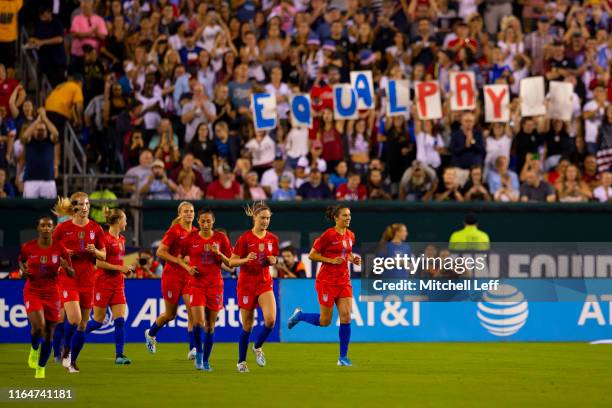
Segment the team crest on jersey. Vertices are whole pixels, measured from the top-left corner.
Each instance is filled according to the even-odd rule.
[[[270,251],[270,253],[273,249],[273,244],[270,242],[268,242],[268,251]]]
[[[258,248],[261,253],[262,250],[263,252],[265,248],[264,243],[260,243],[258,247]]]
[[[323,301],[326,302],[328,301],[328,294],[326,293],[324,294],[323,295]]]
[[[45,257],[44,255],[40,257],[40,261],[42,264],[46,264],[48,259],[46,255]]]
[[[84,239],[85,237],[85,232],[81,231],[79,231],[78,236],[79,239]]]
[[[100,299],[100,293],[98,293],[100,292],[96,293],[96,300],[99,301]]]
[[[345,249],[348,247],[348,242],[346,240],[342,240],[342,244]]]
[[[169,291],[167,292],[168,298],[172,298],[172,291]]]
[[[52,263],[54,263],[54,264],[58,262],[58,255],[52,255]]]
[[[90,231],[90,234],[89,235],[91,240],[94,240],[95,238],[95,233],[94,231]]]
[[[242,300],[243,302],[243,304],[247,304],[249,300],[249,297],[247,296],[243,296]]]
[[[29,310],[30,304],[30,302],[28,301],[27,300],[25,305],[27,310],[28,308]]]
[[[205,244],[204,246],[204,250],[206,251],[210,251],[211,248],[209,244]]]
[[[222,304],[222,296],[220,295],[216,295],[216,301],[218,305]]]
[[[68,293],[65,289],[63,292],[63,297],[66,298],[68,297]]]

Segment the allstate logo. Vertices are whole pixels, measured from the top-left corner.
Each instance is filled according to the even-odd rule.
[[[114,332],[114,322],[110,308],[107,308],[106,314],[104,319],[103,324],[100,328],[94,331],[93,332],[93,333],[98,334],[105,334],[109,333]],[[126,322],[129,314],[129,310],[127,305],[126,304],[125,318]]]
[[[523,327],[527,320],[529,312],[528,309],[528,303],[524,298],[524,294],[512,285],[501,284],[498,290],[486,292],[483,297],[483,301],[478,302],[478,308],[477,315],[481,324],[487,331],[493,335],[501,337],[511,336],[516,333]]]

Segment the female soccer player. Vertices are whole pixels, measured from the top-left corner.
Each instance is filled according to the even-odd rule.
[[[191,276],[188,288],[190,296],[189,304],[191,308],[196,352],[195,367],[199,370],[212,371],[209,360],[214,340],[214,329],[218,313],[223,307],[223,281],[221,273],[222,263],[230,265],[231,246],[227,235],[213,229],[215,220],[212,210],[206,209],[199,212],[197,219],[200,228],[200,232],[192,232],[184,241],[181,254],[187,258],[179,260],[181,265]],[[204,344],[202,344],[202,327],[205,331]]]
[[[273,328],[276,320],[276,305],[273,290],[273,282],[268,266],[276,264],[278,252],[278,237],[267,230],[271,217],[271,212],[268,206],[263,202],[258,202],[246,207],[246,215],[253,218],[253,228],[240,236],[236,243],[231,259],[231,266],[240,266],[240,272],[238,277],[237,292],[243,328],[239,341],[239,357],[237,367],[239,372],[248,372],[246,357],[250,334],[252,330],[255,309],[259,303],[264,317],[264,326],[258,336],[253,348],[257,364],[261,367],[265,366],[266,362],[262,346]]]
[[[110,306],[115,328],[115,344],[116,354],[115,363],[120,365],[131,364],[131,360],[124,355],[126,299],[124,289],[124,273],[133,273],[136,265],[124,265],[123,258],[125,254],[125,239],[120,233],[126,229],[127,219],[125,213],[119,209],[111,209],[105,208],[104,212],[109,229],[104,236],[104,241],[107,253],[106,260],[97,260],[96,264],[97,268],[95,279],[94,291],[95,295],[93,317],[87,324],[86,332],[89,333],[102,327],[108,306]]]
[[[173,221],[171,226],[165,234],[156,255],[166,262],[163,270],[161,283],[165,306],[165,311],[156,320],[149,329],[145,330],[145,337],[147,349],[153,355],[156,351],[156,336],[159,330],[168,322],[176,318],[179,300],[182,296],[188,312],[188,325],[190,349],[189,359],[195,358],[195,342],[192,327],[192,320],[188,292],[188,284],[190,277],[181,265],[180,253],[184,241],[190,233],[198,230],[192,225],[194,218],[194,208],[191,203],[184,201],[178,205],[178,215]]]
[[[315,262],[321,262],[322,265],[316,279],[316,289],[320,306],[320,313],[303,313],[301,309],[297,307],[288,321],[288,328],[292,329],[300,320],[316,326],[329,326],[332,320],[334,303],[338,311],[340,320],[339,338],[340,346],[340,355],[337,366],[353,366],[347,355],[351,331],[352,288],[348,264],[350,262],[358,266],[361,264],[361,258],[351,253],[355,240],[355,235],[349,228],[351,217],[350,209],[346,206],[338,205],[327,209],[326,214],[327,218],[334,222],[335,226],[327,230],[315,240],[308,258]]]
[[[52,239],[54,224],[52,217],[41,217],[38,222],[37,228],[38,238],[24,243],[21,248],[19,260],[20,269],[27,280],[24,289],[24,301],[31,326],[31,347],[28,364],[30,368],[36,369],[35,378],[45,378],[45,367],[51,352],[51,343],[54,329],[60,317],[60,299],[58,289],[58,276],[61,265],[71,277],[75,274],[71,266],[69,253],[60,245]],[[43,340],[40,345],[41,336]]]
[[[83,347],[85,339],[84,335],[91,310],[93,306],[94,267],[96,259],[106,259],[106,250],[104,244],[104,232],[100,225],[89,219],[90,205],[88,195],[82,191],[72,194],[70,198],[59,199],[54,209],[54,213],[58,216],[70,216],[71,218],[58,225],[53,234],[53,239],[69,251],[75,273],[74,279],[65,273],[60,274],[60,291],[67,322],[64,332],[64,348],[62,364],[71,373],[79,373],[76,363],[79,354]]]

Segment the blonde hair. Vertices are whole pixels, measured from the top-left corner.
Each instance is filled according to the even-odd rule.
[[[406,225],[401,223],[394,223],[388,226],[387,226],[382,235],[380,242],[381,245],[383,245],[390,241],[394,238],[396,234],[402,227],[406,228]]]
[[[254,217],[261,212],[266,210],[270,211],[270,209],[267,204],[263,201],[259,201],[255,202],[250,205],[247,204],[245,208],[245,214],[249,217]]]
[[[52,210],[53,214],[59,217],[69,217],[73,216],[75,212],[74,210],[75,204],[74,202],[82,198],[88,199],[88,194],[84,192],[75,192],[69,197],[59,197],[57,202]]]
[[[122,210],[118,208],[113,208],[113,209],[106,207],[102,207],[102,211],[105,217],[106,223],[106,224],[111,225],[115,224],[119,219],[125,215],[125,214]]]
[[[181,209],[185,206],[189,206],[193,207],[193,204],[187,201],[182,201],[178,206],[177,210],[178,216],[172,221],[171,225],[174,225],[180,222],[181,218],[180,212],[181,214]]]

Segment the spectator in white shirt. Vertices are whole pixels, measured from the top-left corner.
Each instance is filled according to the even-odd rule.
[[[583,116],[584,122],[586,149],[589,154],[596,154],[598,146],[597,143],[597,135],[599,128],[602,124],[605,108],[607,106],[605,84],[600,82],[595,85],[594,92],[594,99],[586,103],[583,108]]]
[[[602,174],[601,185],[593,190],[593,197],[601,202],[607,202],[612,201],[612,172],[606,172]]]
[[[185,105],[182,110],[181,122],[185,125],[185,144],[188,144],[194,136],[198,126],[201,123],[212,123],[216,117],[216,109],[214,104],[209,99],[202,84],[198,82],[193,85],[193,99]]]
[[[434,122],[431,120],[415,120],[416,150],[417,148],[416,159],[426,165],[436,169],[440,166],[441,162],[440,153],[445,150],[443,137],[440,134],[434,127]]]
[[[288,177],[290,181],[290,186],[293,186],[294,181],[294,177],[291,171],[285,169],[285,161],[282,155],[277,154],[273,163],[273,167],[269,169],[264,172],[261,178],[261,185],[270,197],[279,187],[279,182],[281,177],[284,176]]]
[[[259,177],[267,170],[272,167],[272,164],[275,158],[276,144],[268,134],[263,132],[256,132],[255,137],[250,140],[246,143],[245,147],[250,154],[252,160],[253,170],[256,171]]]

